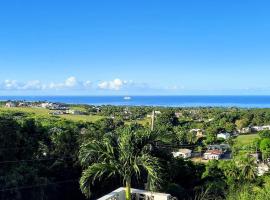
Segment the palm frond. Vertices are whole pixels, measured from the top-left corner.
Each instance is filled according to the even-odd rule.
[[[90,185],[94,183],[98,178],[99,180],[104,177],[108,178],[117,174],[118,172],[117,166],[113,165],[115,164],[103,163],[95,163],[90,166],[85,170],[84,170],[80,179],[80,187],[82,192],[88,197],[90,197],[91,194],[90,189]]]

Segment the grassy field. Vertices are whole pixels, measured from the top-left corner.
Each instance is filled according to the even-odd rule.
[[[235,140],[236,144],[239,145],[245,145],[250,144],[258,138],[259,138],[258,134],[251,134],[247,135],[239,135]]]
[[[101,116],[93,115],[60,115],[60,117],[73,121],[79,121],[90,122],[94,122],[99,120],[105,117]]]
[[[31,114],[35,114],[35,115],[43,117],[47,117],[52,116],[48,113],[51,112],[47,109],[42,108],[38,108],[22,107],[14,107],[12,108],[0,107],[0,112],[22,112]]]
[[[0,112],[21,112],[25,113],[32,114],[38,117],[50,117],[54,115],[50,114],[51,111],[47,109],[41,108],[20,107],[7,108],[5,107],[0,107]],[[100,116],[92,115],[56,115],[58,116],[61,118],[62,118],[73,121],[79,121],[90,122],[94,122],[105,117]]]
[[[37,117],[45,118],[48,117],[55,116],[49,113],[53,111],[43,108],[39,108],[21,107],[11,107],[13,108],[0,107],[0,112],[21,112],[31,114]],[[79,121],[90,122],[94,122],[103,118],[105,118],[104,116],[92,115],[78,115],[67,114],[63,115],[55,115],[58,117],[73,121]],[[150,118],[146,118],[141,120],[136,120],[137,123],[144,125],[151,122]],[[80,107],[75,107],[71,108],[74,109],[79,110]],[[126,124],[130,124],[132,122],[126,122]],[[82,107],[81,111],[84,111]]]

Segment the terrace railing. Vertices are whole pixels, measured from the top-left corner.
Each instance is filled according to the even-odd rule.
[[[132,196],[131,194],[132,200],[175,200],[177,199],[173,197],[169,194],[162,193],[158,193],[142,190],[135,189],[131,189]],[[98,199],[99,200],[125,200],[125,188],[120,188]]]

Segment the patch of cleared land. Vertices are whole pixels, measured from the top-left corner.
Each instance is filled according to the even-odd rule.
[[[255,140],[259,138],[259,135],[257,134],[249,134],[247,135],[239,135],[235,140],[236,144],[239,145],[245,145],[253,143]]]
[[[0,112],[21,112],[25,113],[32,114],[38,117],[50,117],[54,115],[50,114],[50,112],[54,112],[53,111],[43,108],[22,107],[11,107],[13,108],[0,107]],[[93,115],[73,115],[69,114],[71,115],[57,115],[57,117],[63,118],[69,120],[75,121],[94,122],[105,117],[101,116]]]

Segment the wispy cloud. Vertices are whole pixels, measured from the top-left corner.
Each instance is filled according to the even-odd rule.
[[[69,77],[65,80],[61,82],[54,82],[44,83],[39,80],[34,80],[23,82],[22,82],[15,80],[6,80],[0,83],[0,90],[76,90],[91,90],[89,89],[98,90],[107,90],[118,91],[124,89],[140,87],[146,87],[146,85],[141,84],[137,84],[133,81],[122,80],[118,78],[116,78],[112,80],[103,80],[96,82],[88,80],[84,81],[79,81],[76,77],[72,76],[70,77]]]
[[[16,80],[6,80],[1,83],[0,84],[0,90],[54,90],[73,89],[83,89],[90,88],[91,84],[91,81],[85,81],[81,82],[76,79],[76,77],[72,76],[63,81],[64,82],[57,82],[43,83],[39,80],[32,80],[24,82],[20,82]]]
[[[111,81],[103,81],[98,84],[98,88],[100,89],[111,90],[119,90],[128,85],[130,83],[127,81],[125,81],[118,78],[115,79]]]

